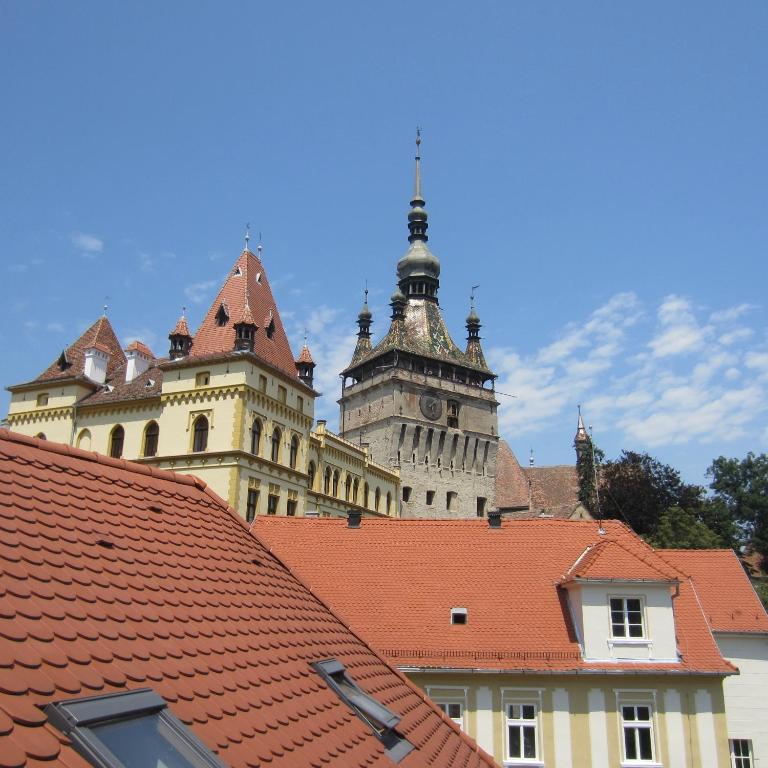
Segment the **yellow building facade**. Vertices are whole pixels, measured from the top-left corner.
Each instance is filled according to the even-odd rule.
[[[34,381],[12,386],[7,425],[14,431],[171,470],[198,475],[249,522],[258,514],[338,516],[353,510],[365,515],[398,515],[399,473],[372,461],[366,449],[333,435],[322,421],[313,431],[315,391],[312,387],[314,363],[306,346],[294,360],[260,257],[246,248],[239,256],[197,332],[192,336],[183,316],[170,335],[170,356],[158,359],[146,346],[137,341],[123,351],[108,319],[103,316]]]

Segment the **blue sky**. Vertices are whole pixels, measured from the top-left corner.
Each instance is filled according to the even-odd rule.
[[[430,245],[442,262],[440,302],[456,341],[463,343],[470,285],[475,284],[486,354],[499,375],[502,431],[522,462],[532,447],[538,464],[571,462],[577,402],[610,458],[623,449],[647,450],[698,483],[713,457],[768,450],[768,348],[765,265],[768,241],[768,4],[748,1],[733,4],[704,2],[228,3],[7,2],[0,4],[0,264],[4,300],[0,306],[0,376],[4,385],[34,379],[107,305],[121,339],[142,338],[160,355],[183,304],[194,328],[241,247],[245,222],[263,233],[264,261],[296,352],[307,327],[322,396],[316,414],[337,422],[338,372],[349,359],[365,279],[370,287],[376,335],[386,331],[396,261],[405,252],[415,125],[422,125],[424,188],[430,219]]]

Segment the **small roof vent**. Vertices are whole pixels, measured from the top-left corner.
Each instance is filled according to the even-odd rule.
[[[498,509],[489,511],[488,517],[489,527],[492,528],[501,528],[501,513]]]
[[[348,525],[349,528],[360,528],[361,524],[362,513],[358,510],[354,510],[350,509],[347,513]]]
[[[464,625],[468,623],[468,610],[463,607],[455,607],[451,609],[451,625]]]

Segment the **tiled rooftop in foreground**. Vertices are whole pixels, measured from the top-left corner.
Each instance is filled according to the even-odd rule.
[[[68,740],[48,722],[42,707],[52,702],[149,687],[165,699],[172,713],[229,766],[392,766],[374,733],[328,686],[310,664],[330,658],[339,660],[359,686],[400,718],[395,730],[415,748],[399,763],[403,766],[493,766],[493,762],[400,675],[391,669],[248,531],[238,516],[199,480],[0,431],[0,767],[5,768],[60,766],[87,768]]]

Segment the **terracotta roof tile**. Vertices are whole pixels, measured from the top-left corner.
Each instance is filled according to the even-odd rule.
[[[579,556],[563,577],[562,581],[581,580],[612,580],[617,579],[639,581],[679,581],[680,574],[674,569],[651,548],[638,539],[634,540],[618,541],[610,539],[601,539],[584,551]]]
[[[294,359],[264,268],[256,255],[246,249],[240,255],[216,297],[193,339],[191,356],[208,355],[214,353],[230,352],[234,349],[235,337],[234,324],[242,315],[247,302],[253,317],[261,317],[265,319],[255,337],[254,352],[269,365],[293,377],[297,377]],[[230,319],[222,326],[217,324],[216,315],[223,304]],[[265,332],[270,320],[274,321],[274,331],[270,339]]]
[[[300,355],[296,362],[299,363],[304,363],[313,364],[314,362],[309,349],[306,343],[305,343],[302,348]]]
[[[186,320],[184,315],[181,315],[174,328],[169,335],[180,335],[192,337]]]
[[[125,363],[126,359],[121,346],[107,317],[103,315],[73,343],[63,351],[69,364],[64,370],[59,364],[59,358],[37,377],[36,381],[44,381],[84,375],[85,349],[95,347],[110,354],[110,358],[107,368],[107,377],[113,376],[116,369]]]
[[[502,669],[516,671],[568,671],[633,668],[630,662],[589,665],[582,660],[562,590],[556,585],[587,548],[608,540],[637,570],[624,576],[654,573],[656,578],[681,578],[680,595],[675,601],[676,620],[683,661],[679,664],[648,664],[644,669],[661,671],[727,673],[734,669],[721,658],[688,580],[618,521],[604,521],[605,535],[599,535],[597,522],[549,520],[503,521],[500,529],[491,529],[485,520],[364,520],[360,528],[350,530],[345,520],[272,518],[258,517],[251,528],[325,601],[387,658],[402,666]],[[467,607],[470,619],[466,625],[450,625],[451,607]],[[595,575],[609,572],[599,559],[593,566]],[[389,564],[385,573],[378,564]],[[398,573],[394,581],[387,574]]]
[[[145,356],[151,359],[155,359],[155,356],[151,349],[145,344],[138,340],[136,340],[127,346],[125,351],[136,351]]]
[[[126,363],[115,370],[114,375],[107,379],[104,385],[79,401],[79,405],[86,405],[133,400],[141,400],[160,396],[163,379],[163,371],[158,365],[166,359],[157,360],[145,371],[129,382],[125,381]]]
[[[529,491],[525,475],[509,445],[504,440],[500,438],[497,453],[495,489],[496,493],[496,504],[499,509],[520,508],[527,508],[529,501],[528,495]]]
[[[150,686],[166,699],[171,710],[230,766],[392,765],[372,732],[329,690],[308,664],[334,656],[344,663],[359,684],[402,717],[398,730],[417,747],[403,766],[493,766],[491,759],[446,723],[440,712],[425,702],[422,693],[387,666],[246,529],[240,518],[198,479],[0,431],[0,685],[0,767],[54,765],[88,768],[63,737],[47,724],[41,706],[62,699]]]
[[[768,616],[741,564],[732,550],[690,550],[667,549],[658,551],[659,555],[681,571],[691,576],[704,611],[713,630],[717,632],[768,632]]]

